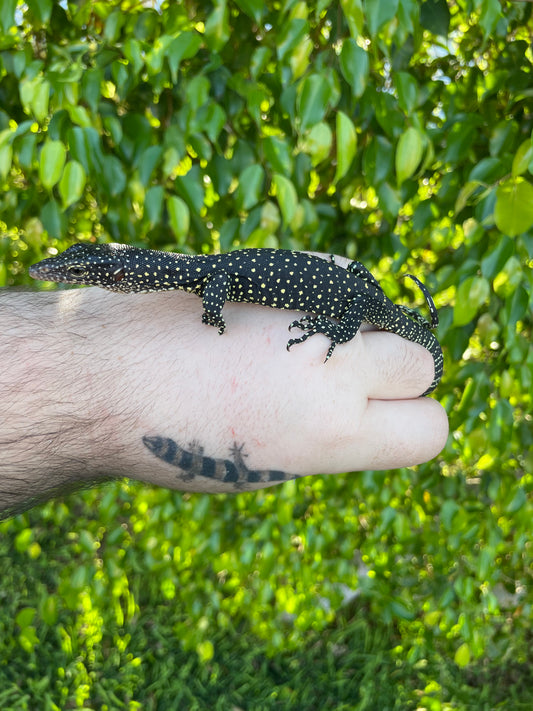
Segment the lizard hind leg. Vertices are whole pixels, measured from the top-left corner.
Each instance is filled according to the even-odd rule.
[[[381,291],[383,291],[379,283],[368,269],[361,263],[357,261],[353,261],[347,266],[347,270],[353,274],[357,277],[370,284]]]

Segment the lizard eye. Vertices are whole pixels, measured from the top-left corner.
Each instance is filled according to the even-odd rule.
[[[84,276],[86,272],[84,267],[78,266],[71,266],[73,267],[69,267],[69,273],[74,277],[82,277]]]

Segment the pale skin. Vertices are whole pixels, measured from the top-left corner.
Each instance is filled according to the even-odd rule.
[[[228,328],[223,335],[201,322],[202,306],[200,298],[180,291],[145,294],[115,294],[94,287],[53,292],[3,292],[0,297],[2,327],[0,389],[4,415],[0,443],[0,517],[28,508],[39,501],[113,477],[128,477],[164,487],[201,492],[251,491],[277,482],[247,482],[239,485],[187,472],[158,458],[143,443],[143,437],[170,438],[186,451],[199,449],[207,459],[235,461],[230,449],[240,445],[247,470],[273,470],[297,476],[396,468],[429,461],[442,450],[449,432],[445,411],[435,399],[418,397],[433,382],[433,357],[422,347],[389,333],[363,330],[350,342],[338,346],[328,364],[323,363],[329,341],[319,334],[287,351],[288,325],[299,314],[255,305],[227,303],[223,309]]]

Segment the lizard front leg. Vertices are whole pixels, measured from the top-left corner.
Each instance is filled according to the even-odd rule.
[[[220,335],[224,332],[226,325],[221,312],[227,298],[230,280],[228,275],[223,272],[219,272],[210,277],[202,293],[202,297],[204,312],[202,316],[202,323],[213,326],[218,328]]]
[[[337,344],[346,342],[352,339],[357,333],[363,320],[365,307],[364,300],[364,294],[360,294],[354,298],[340,319],[338,324],[323,316],[305,316],[300,319],[293,322],[289,325],[289,330],[295,327],[306,332],[298,339],[290,339],[287,344],[287,351],[293,345],[304,341],[311,336],[317,333],[321,333],[329,338],[331,342],[324,362],[327,362],[331,356]]]

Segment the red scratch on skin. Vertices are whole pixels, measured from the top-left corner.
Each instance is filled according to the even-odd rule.
[[[236,377],[233,377],[230,382],[231,391],[234,393],[235,393],[238,387],[238,382]]]

